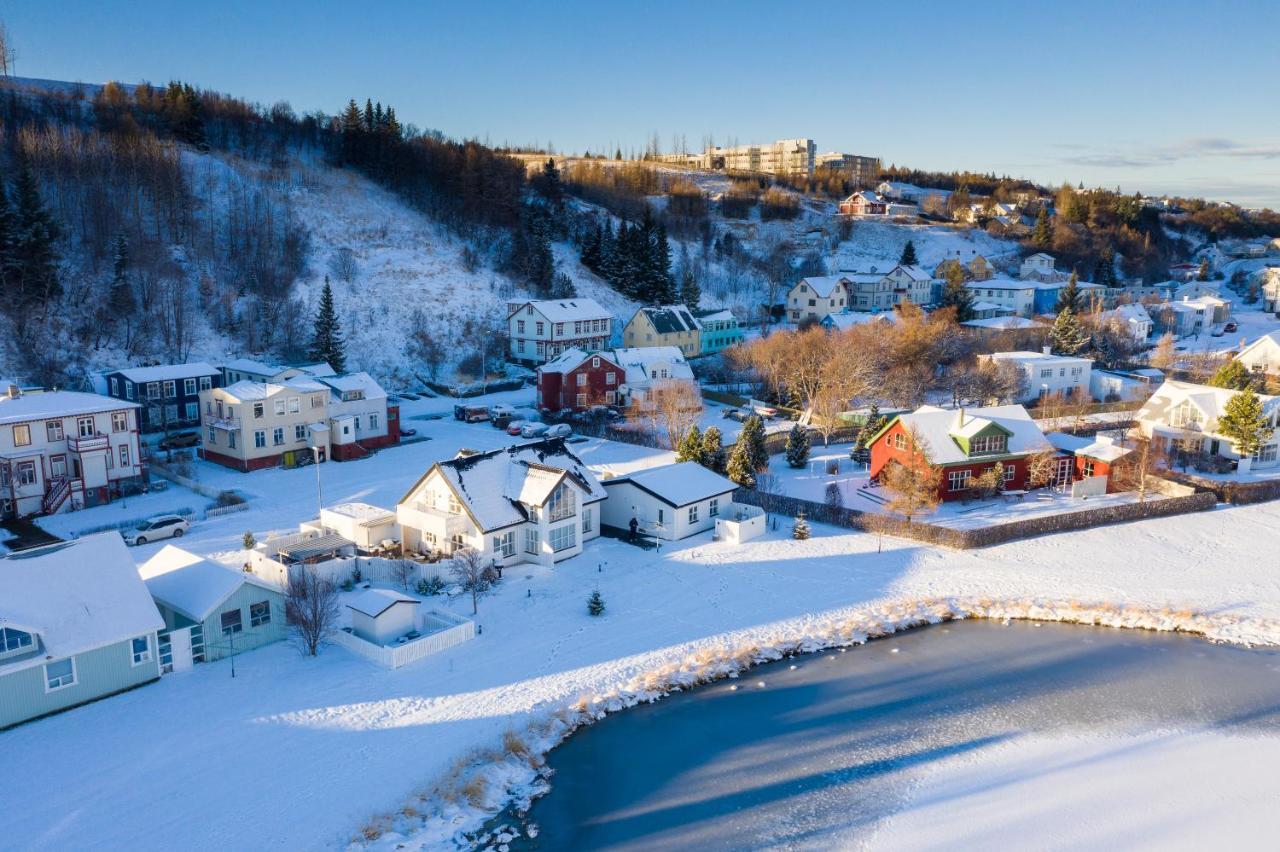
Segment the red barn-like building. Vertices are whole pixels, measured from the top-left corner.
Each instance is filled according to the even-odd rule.
[[[555,412],[567,409],[581,411],[597,405],[615,405],[619,403],[619,388],[625,383],[625,370],[602,353],[588,353],[573,347],[540,367],[537,382],[537,404],[540,410]]]
[[[1076,482],[1102,477],[1106,480],[1103,489],[1107,494],[1118,491],[1116,480],[1117,468],[1122,468],[1126,463],[1126,458],[1132,451],[1108,437],[1100,436],[1085,437],[1052,432],[1047,438],[1060,452],[1071,456],[1071,481]]]
[[[1029,459],[1037,453],[1055,450],[1022,406],[1010,405],[968,410],[949,410],[928,406],[895,417],[868,443],[871,453],[870,476],[875,479],[890,463],[913,464],[910,433],[913,429],[921,441],[921,450],[931,465],[941,471],[939,498],[945,501],[968,497],[975,480],[998,463],[1004,467],[1004,491],[1029,488]],[[1058,461],[1057,479],[1064,483],[1070,481],[1071,459],[1064,456]]]

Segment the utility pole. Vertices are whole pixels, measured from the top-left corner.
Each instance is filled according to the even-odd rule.
[[[318,504],[317,518],[319,518],[323,505],[320,470],[321,460],[319,447],[312,447],[314,458],[314,464],[316,472],[317,506]]]

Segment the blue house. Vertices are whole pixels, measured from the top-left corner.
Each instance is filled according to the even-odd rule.
[[[106,396],[137,403],[142,406],[139,425],[142,433],[151,433],[171,429],[198,428],[200,424],[199,392],[222,386],[222,372],[206,362],[131,368],[112,371],[103,374]]]
[[[0,559],[0,730],[144,685],[160,678],[158,633],[165,625],[119,533],[114,531],[12,553]]]

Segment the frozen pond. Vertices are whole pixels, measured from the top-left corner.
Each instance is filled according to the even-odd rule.
[[[1272,755],[1280,741],[1280,652],[1215,645],[1185,636],[1056,624],[960,622],[908,632],[844,652],[829,651],[762,666],[744,675],[616,714],[578,732],[551,754],[552,789],[527,815],[538,836],[513,842],[514,849],[710,849],[936,848],[920,837],[934,816],[907,818],[937,783],[967,766],[977,779],[945,796],[973,809],[960,823],[966,826],[999,818],[1030,773],[1047,790],[1033,793],[1040,830],[1064,820],[1068,835],[1077,821],[1054,802],[1063,786],[1084,790],[1120,779],[1151,737],[1207,739],[1191,765],[1185,751],[1142,769],[1162,778],[1176,770],[1193,783],[1180,785],[1196,797],[1196,772],[1227,776],[1233,769],[1217,763],[1217,743],[1235,743],[1245,762],[1266,761],[1253,744],[1256,737]],[[1070,747],[1040,758],[1036,769],[988,771],[985,761],[1035,742],[1110,743],[1106,749]],[[1279,783],[1270,780],[1248,788],[1274,800]],[[887,818],[901,811],[906,822],[884,836]],[[1179,803],[1180,830],[1194,834],[1185,806]],[[1237,823],[1232,828],[1247,837],[1252,827]],[[1062,846],[1043,835],[1035,845]],[[1220,820],[1229,810],[1215,806]]]

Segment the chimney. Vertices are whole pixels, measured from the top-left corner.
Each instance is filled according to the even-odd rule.
[[[1042,348],[1042,354],[1045,356],[1049,356],[1052,354],[1051,345],[1043,345]]]
[[[7,388],[7,394],[8,398],[13,399],[19,398],[21,395],[21,389],[15,384],[9,384]]]
[[[965,422],[965,411],[963,406],[961,406],[958,411],[956,428],[962,428]]]

